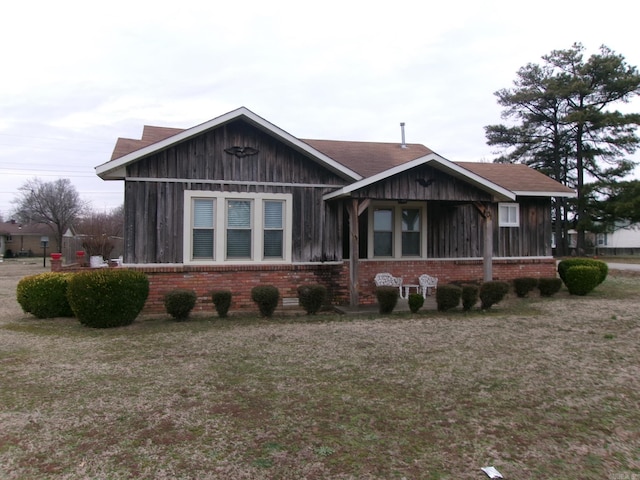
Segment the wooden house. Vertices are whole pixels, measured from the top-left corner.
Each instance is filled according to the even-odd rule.
[[[118,139],[111,160],[95,168],[101,179],[125,181],[124,264],[149,273],[152,292],[146,310],[160,310],[162,294],[177,286],[196,289],[204,309],[211,289],[227,288],[234,293],[234,308],[251,308],[250,291],[254,285],[269,283],[279,287],[284,305],[295,304],[297,286],[307,283],[323,283],[328,287],[333,304],[350,303],[354,305],[375,302],[373,278],[380,271],[403,277],[405,283],[417,283],[417,277],[424,273],[439,277],[441,283],[456,280],[510,279],[520,276],[554,276],[556,267],[551,253],[551,197],[575,195],[572,190],[523,165],[452,162],[420,144],[360,142],[299,139],[243,107],[186,130],[145,126],[141,139]]]

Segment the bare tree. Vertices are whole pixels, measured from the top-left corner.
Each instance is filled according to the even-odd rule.
[[[124,207],[122,206],[108,212],[103,213],[92,211],[78,219],[76,226],[76,230],[78,234],[82,235],[83,240],[82,245],[89,256],[98,255],[108,259],[115,246],[115,240],[123,235],[124,223]]]
[[[15,215],[18,220],[24,223],[38,223],[47,225],[51,228],[58,250],[62,245],[62,238],[66,230],[70,227],[86,206],[85,202],[81,201],[75,188],[68,179],[60,179],[50,182],[44,182],[37,178],[26,181],[19,189],[19,197],[12,202],[16,204]]]

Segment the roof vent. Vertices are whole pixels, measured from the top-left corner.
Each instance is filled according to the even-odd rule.
[[[407,147],[405,140],[405,123],[403,122],[400,123],[401,131],[401,139],[402,137],[401,144],[401,148],[406,149]]]

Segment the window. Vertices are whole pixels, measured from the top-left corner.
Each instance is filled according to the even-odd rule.
[[[402,256],[420,256],[420,210],[416,208],[412,209],[402,209]]]
[[[501,227],[519,227],[519,205],[516,203],[499,203],[498,209],[499,225]]]
[[[284,233],[283,226],[283,208],[284,202],[280,201],[264,201],[264,231],[263,235],[264,241],[264,245],[263,252],[264,258],[283,258],[283,237]]]
[[[373,236],[374,252],[374,256],[393,256],[393,211],[390,209],[375,209],[374,211],[373,226],[374,232]]]
[[[214,209],[215,201],[206,199],[195,199],[193,205],[193,231],[192,236],[193,254],[193,258],[204,259],[212,259],[214,256],[214,226],[215,222],[214,213]]]
[[[279,194],[185,191],[185,211],[183,259],[185,263],[231,263],[291,261],[292,209],[292,197],[288,194]]]
[[[381,257],[399,258],[406,257],[422,257],[426,251],[426,233],[423,228],[426,223],[426,210],[423,203],[412,202],[408,204],[381,205],[375,206],[371,211],[369,237],[369,244],[374,247],[369,252],[370,258]]]

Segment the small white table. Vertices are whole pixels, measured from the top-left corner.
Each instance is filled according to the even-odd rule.
[[[416,284],[403,284],[402,287],[404,291],[404,296],[403,294],[402,298],[407,300],[411,292],[412,287],[413,288],[415,289],[415,293],[419,293],[420,289],[420,286]]]

